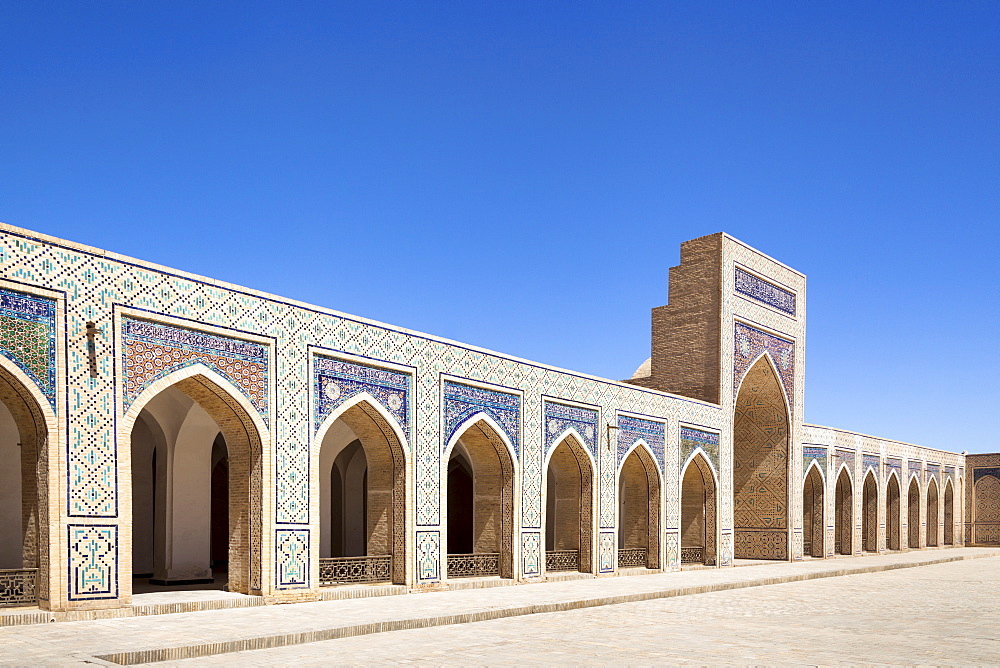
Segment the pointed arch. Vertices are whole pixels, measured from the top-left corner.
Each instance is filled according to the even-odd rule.
[[[949,477],[945,486],[945,490],[943,504],[944,533],[943,542],[946,545],[954,545],[954,526],[955,522],[954,511],[954,487],[951,476]]]
[[[681,520],[680,533],[682,562],[716,565],[717,561],[717,499],[718,479],[709,459],[701,448],[696,448],[686,461],[681,473]]]
[[[825,480],[822,469],[814,459],[807,468],[803,486],[803,547],[804,553],[812,557],[821,558],[825,556],[824,502],[825,496]]]
[[[652,450],[643,439],[638,439],[626,452],[618,468],[619,528],[619,567],[644,566],[653,569],[660,568],[660,523],[662,478]]]
[[[320,506],[325,514],[321,518],[321,542],[325,538],[323,529],[327,519],[327,511],[334,512],[334,505],[332,483],[335,470],[322,468],[324,463],[333,464],[333,459],[323,453],[331,447],[329,439],[336,424],[342,422],[360,442],[365,460],[364,484],[360,492],[364,498],[359,500],[363,516],[360,521],[363,537],[364,557],[390,557],[387,570],[380,560],[370,560],[364,576],[367,581],[390,580],[395,584],[405,585],[409,581],[410,565],[406,556],[411,532],[408,526],[406,509],[409,496],[409,445],[406,433],[395,417],[377,398],[365,391],[354,395],[336,407],[322,422],[313,440],[313,466],[320,481]],[[319,559],[320,575],[318,581],[322,584],[335,584],[346,581],[338,569],[337,554]],[[349,581],[360,581],[354,575]],[[340,488],[341,496],[347,492]]]
[[[909,481],[907,497],[907,504],[908,508],[907,517],[908,530],[907,531],[907,549],[917,549],[921,548],[920,539],[921,517],[920,488],[918,476],[916,474],[912,474]]]
[[[853,555],[853,485],[848,468],[842,465],[836,478],[835,499],[835,553],[843,555]]]
[[[927,547],[937,547],[939,544],[939,497],[937,479],[931,476],[926,488],[926,534],[925,543]]]
[[[899,476],[894,468],[888,475],[886,485],[885,515],[886,519],[886,549],[895,551],[900,549],[901,521],[901,488]]]
[[[30,605],[40,600],[45,605],[49,600],[49,471],[50,461],[55,461],[56,417],[48,400],[35,383],[15,364],[4,356],[0,356],[0,400],[9,412],[17,432],[17,443],[10,444],[12,451],[16,449],[18,465],[11,478],[19,482],[19,493],[12,494],[12,503],[18,503],[20,523],[10,528],[9,533],[0,526],[0,539],[15,544],[9,568],[38,569],[34,582],[9,601],[14,605]],[[0,599],[0,607],[8,602]]]
[[[472,507],[473,554],[448,555],[448,577],[487,575],[498,575],[503,578],[514,578],[514,533],[517,491],[516,465],[517,455],[508,436],[500,425],[486,412],[480,411],[463,420],[455,429],[443,452],[442,465],[447,480],[447,468],[457,443],[461,440],[473,470]]]
[[[594,567],[593,552],[595,487],[596,466],[579,433],[571,427],[556,439],[546,454],[543,463],[545,499],[546,570],[577,570],[581,572],[592,572]]]
[[[262,495],[264,457],[270,452],[270,433],[260,414],[241,390],[227,379],[205,365],[198,363],[177,370],[159,379],[136,397],[118,423],[118,443],[128,443],[140,412],[156,397],[168,388],[175,387],[199,405],[217,424],[225,440],[229,454],[229,558],[228,587],[230,591],[249,594],[262,594],[264,586],[262,567],[263,500]],[[120,474],[126,487],[131,488],[131,449],[119,448],[121,455]],[[131,540],[132,508],[126,505],[123,514],[124,539],[127,545]],[[126,596],[130,595],[131,578],[125,578],[123,583],[128,590]]]
[[[748,368],[738,385],[734,403],[733,440],[734,549],[736,558],[786,560],[789,555],[788,509],[789,491],[790,413],[788,399],[777,367],[772,357],[765,350]]]
[[[989,473],[982,474],[977,478],[975,470],[971,470],[969,474],[973,481],[972,486],[972,497],[970,505],[971,535],[967,540],[974,545],[996,545],[1000,540],[1000,496],[1000,477]]]
[[[878,484],[875,472],[872,468],[867,468],[863,479],[862,494],[862,550],[866,552],[878,552]]]

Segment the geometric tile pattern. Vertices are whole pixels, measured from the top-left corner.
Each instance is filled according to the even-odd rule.
[[[444,382],[445,443],[449,442],[455,433],[469,417],[480,412],[487,414],[501,427],[511,444],[516,455],[520,457],[520,396],[513,394],[448,381]]]
[[[308,587],[310,544],[310,533],[308,529],[278,529],[275,536],[276,566],[277,571],[276,580],[279,587],[284,588]]]
[[[432,582],[440,579],[439,557],[440,553],[440,533],[436,531],[417,531],[416,536],[416,556],[418,577],[421,582]]]
[[[636,417],[625,415],[618,415],[617,461],[620,464],[631,447],[637,442],[641,440],[645,442],[653,453],[658,466],[662,472],[665,463],[664,459],[665,439],[665,424],[661,422],[641,419]]]
[[[733,388],[736,393],[745,373],[761,353],[767,352],[775,364],[787,397],[791,400],[794,395],[793,390],[795,370],[794,343],[740,322],[735,322],[735,346]]]
[[[545,441],[546,453],[553,446],[557,439],[569,429],[573,427],[593,456],[597,458],[598,411],[590,409],[567,405],[545,400],[544,405]]]
[[[795,298],[794,294],[756,276],[736,266],[734,287],[737,292],[768,305],[793,316],[795,315]]]
[[[919,478],[922,471],[922,463],[918,461],[909,461],[908,466],[909,476],[911,477],[915,475]]]
[[[877,479],[880,472],[880,459],[879,455],[863,454],[863,473],[870,469],[874,471]]]
[[[719,439],[719,434],[681,426],[680,431],[680,449],[679,464],[683,464],[694,451],[699,448],[703,450],[718,471]]]
[[[399,372],[316,355],[313,362],[314,376],[313,388],[316,411],[313,429],[318,429],[326,418],[337,407],[360,393],[366,392],[378,400],[387,411],[395,417],[405,433],[409,434],[410,398],[410,375]]]
[[[122,330],[122,359],[125,378],[123,403],[125,410],[143,390],[157,380],[179,369],[198,364],[204,364],[231,382],[245,394],[267,424],[268,420],[268,348],[261,344],[148,321],[123,318]]]
[[[540,574],[540,533],[536,532],[526,532],[522,534],[522,570],[525,575],[536,575]]]
[[[55,301],[0,288],[0,353],[12,361],[33,381],[38,385],[39,389],[48,399],[55,410],[56,358],[56,340]]]
[[[599,534],[599,573],[612,573],[615,569],[617,558],[617,543],[616,534],[608,532],[603,532]]]
[[[114,525],[85,525],[71,524],[67,526],[69,547],[69,600],[90,600],[118,597],[118,556],[117,539],[118,527]]]
[[[885,471],[887,475],[892,471],[895,470],[897,474],[901,479],[902,460],[898,458],[887,458],[885,462]]]
[[[850,450],[836,449],[834,455],[834,464],[835,472],[839,477],[839,472],[842,465],[846,465],[849,475],[853,480],[855,463],[855,452]]]
[[[940,483],[940,465],[936,464],[926,464],[926,476],[928,480],[932,478]]]

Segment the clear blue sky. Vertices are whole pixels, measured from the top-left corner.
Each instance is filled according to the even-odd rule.
[[[372,318],[607,378],[626,378],[649,353],[649,309],[667,302],[667,268],[677,263],[680,241],[724,230],[809,275],[806,420],[949,449],[1000,452],[998,299],[1000,231],[1000,2],[811,3],[375,2],[5,2],[0,3],[0,221]]]

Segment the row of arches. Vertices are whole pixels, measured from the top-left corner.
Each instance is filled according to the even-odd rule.
[[[955,544],[955,491],[951,478],[946,479],[943,497],[939,493],[938,481],[932,477],[924,488],[925,503],[921,504],[921,488],[916,476],[911,477],[905,498],[901,495],[900,482],[897,472],[892,471],[886,480],[884,501],[885,549],[894,551],[903,549],[903,519],[906,520],[905,546],[911,549],[921,547],[921,525],[926,526],[924,547]],[[855,528],[858,523],[855,518],[854,484],[847,466],[841,466],[834,488],[832,554],[849,555],[861,552],[878,552],[880,514],[878,481],[875,472],[870,469],[865,474],[861,492],[860,521],[860,544],[855,544]],[[806,474],[803,490],[803,552],[808,556],[825,557],[824,504],[825,483],[819,467],[813,463]],[[922,508],[927,510],[922,518]]]

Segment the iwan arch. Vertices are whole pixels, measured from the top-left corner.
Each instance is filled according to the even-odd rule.
[[[967,544],[1000,544],[1000,462],[803,423],[806,291],[805,276],[722,233],[682,243],[681,264],[670,270],[669,305],[653,309],[651,358],[629,380],[613,381],[575,373],[269,295],[4,225],[0,230],[0,603],[66,611],[128,606],[135,591],[213,584],[274,602],[320,599],[339,589],[376,581],[414,590],[547,578],[612,576],[626,569],[677,570],[686,562],[726,568],[741,559],[794,560]]]

